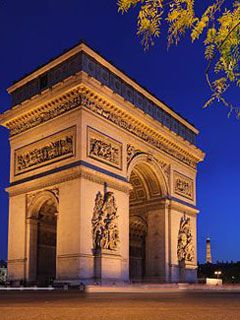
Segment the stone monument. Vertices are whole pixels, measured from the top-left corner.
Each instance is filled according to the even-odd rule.
[[[169,107],[85,44],[81,43],[13,84],[8,90],[12,98],[12,107],[0,116],[0,124],[9,129],[11,150],[10,184],[7,190],[9,194],[9,219],[8,270],[9,280],[26,282],[30,284],[47,284],[51,281],[77,284],[82,283],[129,281],[177,282],[181,280],[187,282],[196,281],[197,260],[196,227],[198,210],[196,206],[196,184],[197,164],[204,159],[204,154],[196,145],[197,129]]]

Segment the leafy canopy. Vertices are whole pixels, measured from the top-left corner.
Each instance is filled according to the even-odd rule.
[[[203,107],[207,107],[215,101],[220,102],[229,108],[229,116],[234,110],[240,119],[240,106],[236,106],[226,100],[225,95],[227,90],[231,87],[240,87],[240,0],[232,1],[228,1],[228,8],[225,0],[212,0],[212,4],[206,7],[205,11],[198,17],[196,13],[196,3],[202,1],[186,0],[118,0],[118,7],[120,12],[124,13],[128,12],[131,8],[138,8],[137,35],[141,37],[142,44],[145,50],[148,50],[150,46],[154,45],[154,39],[160,36],[162,22],[168,24],[168,45],[177,44],[187,31],[189,31],[192,42],[200,39],[200,36],[204,37],[203,43],[205,47],[205,59],[207,60],[206,79],[211,91],[211,95]]]

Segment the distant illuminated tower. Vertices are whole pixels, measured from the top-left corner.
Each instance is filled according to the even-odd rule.
[[[211,247],[210,238],[207,238],[206,243],[206,263],[212,263]]]

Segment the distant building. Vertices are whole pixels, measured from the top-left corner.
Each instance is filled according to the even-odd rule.
[[[210,238],[207,238],[206,241],[206,263],[212,263],[211,247],[211,245]]]
[[[198,279],[216,279],[222,279],[223,283],[240,283],[240,261],[236,262],[223,262],[211,263],[199,264],[198,269]]]
[[[7,279],[7,266],[6,262],[1,260],[0,263],[0,285],[5,283]]]

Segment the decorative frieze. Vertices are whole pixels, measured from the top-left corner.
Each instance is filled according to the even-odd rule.
[[[88,156],[102,162],[117,168],[121,170],[122,168],[122,144],[114,139],[107,136],[92,128],[88,127],[87,129],[88,143]]]
[[[68,129],[28,145],[15,150],[15,167],[14,174],[18,175],[37,168],[50,164],[54,162],[66,159],[75,155],[75,137],[76,131],[75,127],[73,127]]]
[[[45,110],[40,111],[39,113],[37,112],[32,115],[24,120],[19,122],[14,125],[10,126],[11,130],[10,131],[10,136],[14,136],[25,131],[35,127],[52,119],[65,113],[78,107],[81,103],[81,96],[79,93],[78,95],[66,102],[57,104],[54,106]]]
[[[103,118],[108,120],[115,124],[121,128],[131,133],[140,138],[146,142],[168,154],[174,157],[184,163],[194,168],[196,168],[197,161],[191,157],[180,152],[169,144],[163,142],[160,136],[157,137],[156,134],[150,135],[145,130],[141,128],[136,124],[131,121],[125,119],[116,113],[109,110],[102,105],[98,104],[93,101],[89,99],[84,95],[82,97],[82,105],[86,107]]]
[[[173,174],[173,179],[174,193],[181,196],[191,200],[194,200],[194,180],[176,171],[174,171]]]
[[[135,121],[128,120],[122,116],[118,113],[110,110],[106,107],[95,102],[83,94],[77,94],[73,99],[61,104],[57,104],[48,108],[45,110],[41,111],[41,109],[33,114],[29,115],[24,121],[24,119],[16,121],[16,123],[10,123],[6,125],[10,128],[10,135],[13,136],[35,127],[80,106],[84,106],[105,119],[110,121],[126,131],[133,134],[144,141],[179,160],[184,163],[196,169],[197,159],[178,150],[175,146],[171,144],[171,145],[161,139],[161,136],[157,135],[154,132],[151,134],[138,125]],[[128,149],[128,161],[130,161],[133,155],[136,150],[132,150]]]
[[[116,201],[113,192],[107,192],[103,196],[101,192],[98,192],[95,199],[95,204],[93,212],[92,223],[93,247],[95,249],[100,249],[117,250],[119,241],[118,217],[117,210]]]
[[[195,250],[193,241],[193,237],[191,229],[190,220],[190,218],[188,217],[183,216],[180,221],[180,226],[178,236],[178,240],[177,251],[178,261],[180,262],[184,261],[185,262],[193,262],[195,255]]]

